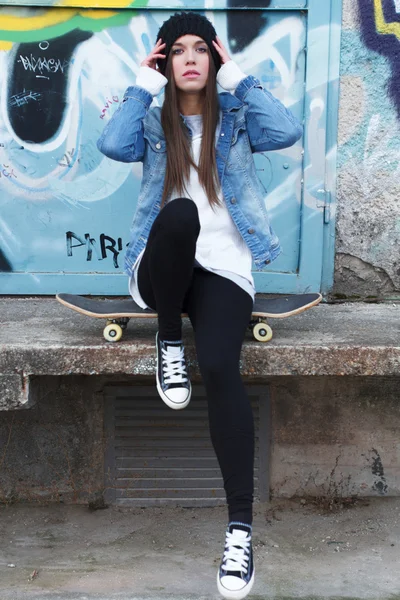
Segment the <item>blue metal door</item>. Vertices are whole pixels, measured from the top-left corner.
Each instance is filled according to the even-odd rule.
[[[206,10],[224,44],[244,72],[259,77],[265,86],[288,106],[305,126],[303,138],[291,148],[255,155],[257,170],[265,191],[265,200],[273,225],[283,245],[283,254],[262,272],[254,272],[257,291],[290,293],[321,290],[324,251],[333,270],[332,234],[333,212],[327,201],[334,197],[334,188],[338,66],[339,60],[340,0],[250,0],[246,3],[236,0],[192,0],[186,3],[157,0],[99,2],[97,9],[59,8],[43,0],[44,8],[28,8],[29,2],[20,1],[18,7],[13,0],[8,8],[0,8],[0,71],[1,75],[0,152],[0,294],[53,294],[60,291],[88,294],[124,295],[128,293],[127,278],[122,271],[124,249],[129,241],[129,228],[135,209],[141,178],[141,164],[125,164],[112,161],[98,152],[96,142],[104,126],[118,106],[126,87],[134,82],[141,61],[153,46],[159,26],[173,11],[181,9]],[[162,95],[154,103],[162,103]]]

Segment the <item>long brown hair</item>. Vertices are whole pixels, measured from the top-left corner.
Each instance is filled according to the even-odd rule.
[[[176,189],[179,194],[184,195],[190,175],[190,167],[193,166],[198,171],[199,181],[207,195],[211,206],[220,205],[217,192],[220,186],[216,162],[215,141],[215,135],[219,112],[219,103],[216,80],[216,72],[214,62],[208,49],[209,59],[209,72],[206,86],[201,92],[204,96],[202,115],[203,119],[203,127],[201,149],[198,167],[194,163],[190,148],[190,138],[186,127],[180,115],[180,109],[178,99],[178,90],[175,83],[172,66],[172,51],[168,56],[165,75],[168,80],[165,90],[164,101],[161,112],[161,122],[166,141],[167,163],[161,207],[163,206],[172,190]]]

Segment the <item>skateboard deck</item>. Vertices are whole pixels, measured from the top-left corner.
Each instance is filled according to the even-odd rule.
[[[96,318],[103,318],[107,320],[103,333],[106,340],[112,342],[116,342],[120,340],[128,323],[131,318],[156,318],[158,314],[149,309],[142,309],[131,298],[123,299],[95,299],[73,294],[59,293],[55,298],[63,305],[81,314]],[[297,294],[272,298],[256,298],[253,309],[249,327],[257,341],[267,342],[273,337],[272,329],[266,320],[270,318],[286,318],[300,313],[320,303],[322,297],[319,293]],[[188,317],[183,312],[182,317]]]

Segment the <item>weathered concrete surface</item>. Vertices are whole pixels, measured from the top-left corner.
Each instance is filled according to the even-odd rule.
[[[400,496],[400,382],[397,378],[349,377],[285,377],[272,379],[270,383],[272,414],[272,434],[270,468],[270,488],[272,497],[318,496],[329,498],[352,496]]]
[[[0,550],[0,596],[2,600],[215,600],[222,598],[216,588],[217,569],[223,552],[227,514],[225,508],[183,509],[138,509],[123,512],[114,508],[92,512],[83,507],[13,505],[0,507],[0,527],[2,542]],[[281,500],[255,507],[253,526],[253,545],[255,568],[255,583],[248,600],[340,600],[398,600],[400,585],[400,501],[396,499],[370,499],[335,507],[324,503]],[[38,573],[33,580],[28,579],[35,569]]]
[[[400,187],[399,172],[400,157],[399,144],[399,87],[396,52],[396,44],[387,42],[391,38],[378,28],[368,0],[344,0],[341,41],[340,88],[337,175],[337,206],[332,206],[332,215],[336,215],[336,249],[333,293],[350,298],[354,296],[400,297],[400,231],[399,208]]]
[[[75,376],[65,377],[38,377],[36,384],[36,404],[28,410],[18,410],[3,412],[0,419],[0,503],[23,502],[45,502],[80,504],[92,504],[102,499],[105,485],[104,466],[105,443],[103,427],[104,420],[103,397],[101,393],[104,382],[101,377]]]
[[[248,331],[242,353],[242,372],[247,381],[262,380],[266,377],[292,375],[351,375],[400,376],[400,304],[345,303],[333,305],[323,304],[293,318],[271,321],[275,334],[271,342],[265,344],[256,342]],[[1,298],[0,306],[0,375],[8,375],[18,373],[25,375],[124,374],[153,377],[155,370],[155,335],[157,328],[156,319],[131,320],[121,342],[114,344],[105,341],[102,335],[104,320],[90,318],[76,313],[62,306],[53,298]],[[189,321],[185,320],[184,335],[193,381],[200,379],[196,358],[192,329]]]
[[[400,497],[400,396],[398,379],[377,377],[305,377],[269,377],[265,382],[269,389],[271,405],[271,438],[269,454],[269,485],[272,498],[304,497],[324,498],[327,502],[336,498],[383,496]],[[138,378],[134,376],[72,376],[39,376],[36,396],[38,401],[30,410],[3,411],[0,420],[0,503],[43,502],[97,505],[102,503],[105,486],[105,455],[107,444],[107,416],[104,410],[103,390],[114,385],[128,388],[134,403]],[[174,437],[176,429],[167,423],[170,411],[159,398],[160,411],[165,410],[165,432]],[[153,376],[148,382],[157,398]],[[197,402],[195,397],[189,409]]]
[[[17,373],[17,374],[0,375],[0,410],[11,410],[21,408],[28,408],[34,404],[33,396],[31,392],[32,388],[30,377],[26,375]]]

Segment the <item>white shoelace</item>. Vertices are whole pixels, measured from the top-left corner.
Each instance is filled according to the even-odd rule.
[[[186,383],[188,380],[186,370],[183,347],[177,347],[168,346],[168,350],[162,349],[163,369],[164,381],[166,384],[179,383]]]
[[[246,574],[248,569],[249,554],[244,551],[250,547],[251,535],[243,538],[235,536],[235,534],[227,532],[226,535],[226,540],[225,547],[228,549],[224,551],[223,561],[225,564],[221,565],[221,568],[227,571],[240,571]],[[235,546],[240,546],[240,548],[235,548]]]

